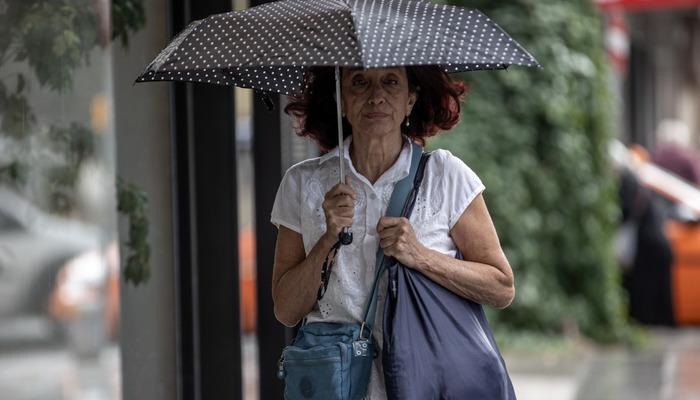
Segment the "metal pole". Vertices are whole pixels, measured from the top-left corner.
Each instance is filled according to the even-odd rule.
[[[338,137],[338,146],[340,170],[340,183],[345,183],[344,157],[344,149],[342,121],[341,98],[340,87],[341,89],[340,80],[340,73],[339,66],[335,65],[336,103],[337,107]],[[345,226],[339,236],[339,240],[341,244],[346,245],[352,243],[353,238],[352,234]]]
[[[340,81],[340,77],[339,66],[335,65],[335,70],[336,99],[337,111],[337,116],[338,138],[338,145],[340,168],[340,183],[344,183],[345,179],[344,160],[344,151],[342,117],[341,101],[340,88],[341,88]]]

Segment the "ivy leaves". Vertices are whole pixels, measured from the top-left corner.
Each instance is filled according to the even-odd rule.
[[[117,207],[119,212],[127,216],[129,225],[128,241],[127,245],[129,249],[126,255],[126,260],[124,264],[124,278],[135,285],[146,282],[150,276],[150,247],[148,243],[148,236],[149,226],[147,214],[147,207],[148,199],[146,193],[133,184],[125,182],[120,176],[117,181],[118,202]]]
[[[505,71],[469,72],[460,77],[472,87],[463,108],[462,123],[450,133],[432,141],[430,146],[447,147],[459,156],[479,174],[487,188],[485,196],[505,251],[515,271],[517,293],[515,302],[507,309],[492,315],[492,320],[505,330],[561,333],[574,326],[588,336],[601,341],[625,339],[628,330],[618,272],[610,251],[617,207],[614,181],[607,159],[607,144],[614,134],[613,125],[615,108],[608,92],[605,56],[603,48],[602,23],[592,3],[586,0],[520,0],[505,2],[474,0],[467,5],[478,8],[502,26],[541,62],[543,70],[532,70],[513,67]]]

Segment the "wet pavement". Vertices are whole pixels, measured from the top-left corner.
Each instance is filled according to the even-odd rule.
[[[7,400],[117,400],[121,398],[119,355],[119,347],[111,346],[103,348],[97,357],[84,358],[76,357],[66,348],[58,346],[35,346],[30,348],[4,349],[0,354],[0,399]]]
[[[530,355],[504,353],[519,400],[700,400],[700,328],[652,330],[653,343],[641,350],[633,351],[620,347],[604,348],[588,345],[566,348],[553,353],[533,351]],[[4,400],[50,400],[59,399],[82,400],[120,400],[119,373],[119,352],[116,346],[105,347],[98,357],[82,359],[74,356],[63,347],[43,347],[0,351],[0,398]],[[256,363],[257,345],[254,336],[243,336],[245,400],[256,400],[258,396]]]
[[[681,328],[677,329],[655,329],[651,331],[652,342],[646,348],[634,351],[619,347],[578,347],[567,354],[553,356],[548,360],[546,354],[526,356],[522,354],[515,355],[509,354],[505,355],[519,400],[700,400],[700,328]]]
[[[648,346],[636,351],[621,347],[601,347],[585,343],[576,344],[572,346],[562,345],[554,351],[532,349],[524,353],[504,353],[516,392],[518,400],[700,400],[700,328],[683,328],[679,329],[654,329],[649,332],[651,340]],[[255,337],[247,336],[243,338],[245,400],[258,400],[256,361],[257,347]]]

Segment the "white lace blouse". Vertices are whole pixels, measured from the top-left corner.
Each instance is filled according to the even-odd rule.
[[[352,228],[353,242],[339,250],[325,296],[318,302],[316,308],[306,316],[308,322],[324,321],[329,322],[356,322],[362,320],[365,306],[373,284],[376,252],[379,244],[376,226],[381,216],[385,214],[394,184],[409,174],[412,147],[404,135],[404,145],[398,159],[373,185],[355,169],[349,156],[349,148],[353,136],[349,136],[345,141],[344,153],[348,182],[356,192],[357,200]],[[424,246],[454,257],[457,249],[448,233],[474,198],[485,189],[480,179],[466,164],[446,150],[439,149],[433,152],[426,167],[424,177],[410,221],[418,239]],[[325,217],[322,205],[325,193],[339,182],[338,148],[323,156],[303,161],[289,168],[285,174],[278,190],[271,214],[271,222],[277,226],[282,225],[302,235],[305,250],[307,255],[326,229]],[[381,400],[386,398],[380,355],[375,361],[369,388],[369,399]],[[373,333],[378,342],[381,356],[383,306],[386,293],[387,277],[385,273],[380,281],[377,312]]]

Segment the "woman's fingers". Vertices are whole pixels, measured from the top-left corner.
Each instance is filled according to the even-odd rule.
[[[390,237],[382,239],[381,238],[379,245],[384,249],[394,245],[398,242],[399,238],[397,237]]]
[[[348,195],[340,195],[338,196],[337,196],[327,200],[330,203],[336,207],[354,207],[355,203],[354,199]]]
[[[341,228],[344,227],[351,227],[353,222],[353,218],[351,217],[339,217],[337,220],[338,224]]]
[[[386,255],[394,257],[404,265],[413,268],[418,268],[426,263],[425,247],[417,240],[414,229],[407,218],[403,217],[381,217],[377,225],[377,231],[380,238],[380,245]]]
[[[378,233],[380,240],[380,241],[385,239],[396,238],[401,237],[401,232],[400,228],[396,227],[391,227],[393,228],[388,228]]]
[[[353,189],[348,184],[337,184],[326,193],[322,206],[324,210],[326,217],[327,232],[333,235],[337,235],[344,227],[351,227],[353,222],[356,195]]]
[[[390,235],[394,235],[408,232],[407,231],[410,226],[410,223],[407,218],[403,217],[382,217],[379,221],[376,228],[381,239]]]
[[[337,212],[347,216],[346,212],[354,213],[354,209],[355,205],[354,201],[348,198],[338,198],[334,199],[324,200],[323,206],[324,210]]]
[[[401,217],[382,217],[377,224],[377,230],[380,241],[380,246],[385,250],[385,254],[392,255],[392,252],[398,248],[398,246],[409,242],[412,235],[412,228],[408,219]]]
[[[341,196],[327,200],[326,201],[329,209],[353,209],[354,211],[355,205],[355,201],[348,196]]]
[[[327,211],[326,214],[327,219],[336,217],[339,218],[348,218],[352,220],[354,216],[354,211],[353,209],[343,208],[344,209],[339,209]]]
[[[350,185],[341,183],[339,183],[329,190],[325,195],[325,199],[329,199],[334,198],[340,196],[348,196],[354,200],[356,200],[356,194]]]
[[[354,207],[335,207],[327,211],[327,214],[331,216],[335,216],[339,217],[348,218],[352,219],[354,216]]]

